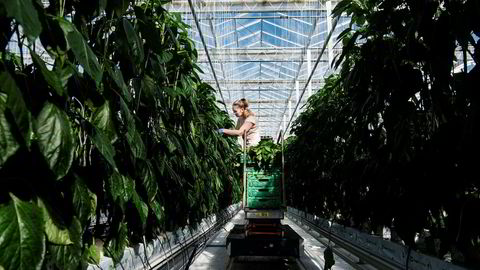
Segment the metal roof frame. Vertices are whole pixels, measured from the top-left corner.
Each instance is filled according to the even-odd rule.
[[[192,26],[189,32],[197,47],[198,57],[197,62],[204,72],[200,76],[203,81],[215,86],[225,94],[226,109],[234,119],[232,112],[228,108],[231,102],[243,97],[249,100],[251,109],[257,114],[258,121],[265,124],[260,126],[261,135],[275,137],[286,123],[287,117],[291,120],[296,117],[292,108],[299,112],[298,107],[307,101],[300,98],[300,87],[306,87],[310,81],[312,90],[319,89],[323,84],[323,77],[329,70],[334,48],[328,45],[326,54],[322,55],[320,46],[324,46],[329,23],[328,18],[332,5],[326,4],[337,1],[313,0],[214,0],[191,1],[193,8],[188,9],[185,0],[173,0],[166,8],[171,11],[180,12],[185,23]],[[198,17],[193,16],[193,9]],[[308,67],[315,66],[316,70]],[[338,35],[339,31],[333,34]]]

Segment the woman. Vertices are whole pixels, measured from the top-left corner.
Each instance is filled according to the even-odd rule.
[[[242,99],[235,101],[232,106],[233,111],[237,119],[236,129],[219,129],[218,131],[219,133],[231,136],[242,136],[243,139],[244,132],[246,132],[246,146],[248,147],[257,145],[260,141],[260,137],[256,121],[255,115],[248,107],[248,103],[246,99],[242,98]]]

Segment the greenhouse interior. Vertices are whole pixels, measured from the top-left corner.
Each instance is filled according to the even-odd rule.
[[[127,269],[318,269],[443,270],[480,269],[480,66],[480,0],[111,0],[93,1],[39,0],[0,0],[0,270]]]

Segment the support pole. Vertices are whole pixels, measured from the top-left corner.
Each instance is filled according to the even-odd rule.
[[[307,49],[307,74],[310,74],[312,69],[311,64],[311,49]],[[308,82],[308,93],[307,98],[311,98],[310,97],[312,94],[312,87],[311,82]]]
[[[285,209],[286,211],[287,204],[286,199],[285,180],[285,166],[284,147],[284,138],[283,133],[284,132],[280,131],[281,140],[282,154],[282,196],[283,206]]]
[[[243,143],[243,208],[244,208],[248,207],[247,202],[248,204],[247,197],[247,173],[246,168],[247,160],[246,141],[246,131],[244,131],[242,143]]]
[[[331,16],[332,8],[332,4],[330,0],[326,2],[327,21],[327,32],[329,32],[332,28],[332,20]],[[333,58],[333,51],[331,38],[328,42],[327,47],[328,54],[329,68],[333,67],[332,66]]]
[[[289,114],[289,118],[293,117],[292,116],[292,104],[291,100],[288,100],[288,104]]]
[[[197,28],[204,48],[208,61],[210,66],[220,95],[226,112],[228,113],[228,110],[226,106],[224,97],[219,84],[211,59],[209,53],[200,25],[198,21],[192,1],[193,0],[188,0],[189,5]]]
[[[299,87],[299,82],[297,79],[295,82],[296,99],[296,103],[300,103],[299,96],[300,98]],[[298,112],[297,115],[298,117]]]

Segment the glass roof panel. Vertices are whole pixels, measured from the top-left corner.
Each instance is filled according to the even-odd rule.
[[[327,17],[337,1],[299,0],[280,1],[276,0],[267,0],[259,2],[258,0],[214,0],[192,1],[199,27],[203,35],[203,42],[191,8],[187,0],[174,0],[167,6],[168,10],[181,13],[183,20],[190,26],[189,35],[194,40],[198,53],[198,62],[205,74],[200,75],[202,79],[218,90],[213,74],[214,71],[228,109],[231,102],[244,97],[249,100],[251,108],[257,115],[262,136],[271,136],[275,138],[283,127],[283,120],[293,120],[298,113],[292,117],[293,109],[299,104],[298,111],[308,98],[307,80],[324,46],[325,48],[311,81],[312,93],[322,86],[324,76],[331,73],[330,64],[334,56],[341,51],[341,43],[336,44],[336,36],[349,26],[350,19],[344,16],[339,20],[329,45],[325,47],[325,40],[332,27],[332,19]],[[203,43],[206,45],[214,69],[212,72]],[[298,101],[297,93],[301,94],[305,90],[302,100]],[[217,99],[222,99],[218,93]],[[229,111],[232,118],[233,114]]]

